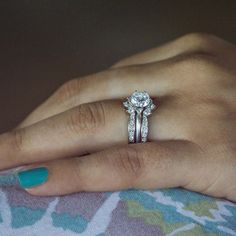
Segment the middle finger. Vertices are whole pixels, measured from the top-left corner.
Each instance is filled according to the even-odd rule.
[[[175,81],[177,76],[172,69],[175,60],[169,58],[169,60],[141,65],[135,66],[136,65],[121,68],[111,69],[77,79],[71,80],[62,86],[43,104],[39,107],[24,121],[17,127],[19,128],[27,126],[54,115],[65,111],[81,104],[108,99],[118,99],[123,98],[132,93],[135,89],[140,90],[148,90],[151,96],[157,94],[160,96],[172,94],[176,87],[179,87],[179,82]]]

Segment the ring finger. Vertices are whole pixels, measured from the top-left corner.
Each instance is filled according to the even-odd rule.
[[[127,144],[128,140],[128,130],[127,132],[129,114],[124,109],[121,99],[115,100],[107,100],[82,104],[76,107],[27,127],[15,130],[11,132],[0,135],[0,169],[5,169],[13,167],[20,166],[27,164],[36,163],[57,159],[79,156],[103,150],[112,146],[123,144]],[[186,139],[190,140],[192,138],[186,136],[184,131],[185,127],[181,124],[184,119],[181,109],[177,113],[175,106],[177,105],[175,100],[164,101],[156,103],[156,98],[152,100],[158,107],[148,119],[149,127],[148,141],[176,139]]]

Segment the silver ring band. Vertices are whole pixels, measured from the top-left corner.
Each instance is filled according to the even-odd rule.
[[[145,142],[147,141],[148,129],[148,121],[147,116],[143,115],[142,125],[141,130],[141,136],[142,140],[140,141]]]
[[[141,126],[142,120],[141,122],[142,117],[141,116],[141,112],[136,111],[136,119],[135,134],[136,138],[135,140],[139,142],[141,134]]]
[[[128,137],[129,143],[132,143],[147,142],[148,132],[148,118],[147,118],[156,107],[152,100],[146,91],[142,92],[138,92],[137,89],[131,96],[127,97],[127,100],[123,102],[123,104],[126,110],[129,114],[128,127]]]

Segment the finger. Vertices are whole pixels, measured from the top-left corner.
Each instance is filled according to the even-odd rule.
[[[216,36],[204,33],[190,33],[176,39],[170,41],[162,45],[131,56],[121,60],[114,64],[111,68],[115,68],[140,64],[150,63],[168,59],[179,55],[199,52],[206,53],[214,53],[221,50],[223,46],[227,42],[217,37]]]
[[[112,69],[69,81],[60,88],[43,104],[27,117],[17,128],[25,127],[54,115],[65,111],[81,104],[103,100],[112,99],[120,99],[126,97],[136,90],[145,90],[149,91],[151,96],[158,94],[160,96],[168,95],[173,93],[177,86],[179,87],[179,83],[176,82],[178,76],[175,71],[174,66],[172,61],[166,61],[155,64],[150,64],[139,66],[134,66],[126,68]]]
[[[142,144],[135,144],[116,146],[103,151],[82,157],[65,160],[66,159],[49,162],[42,165],[47,168],[49,174],[47,180],[41,181],[42,185],[34,186],[41,183],[32,183],[24,186],[24,178],[22,182],[22,187],[26,188],[29,193],[37,195],[59,195],[82,191],[111,191],[132,188],[148,189],[170,187],[185,186],[194,178],[196,173],[201,174],[201,165],[200,160],[197,155],[199,155],[199,148],[190,142],[179,140],[162,141]]]
[[[122,93],[122,97],[127,95],[123,89],[128,85],[126,72],[132,71],[132,68],[125,68],[118,71],[111,70],[87,76],[82,78],[74,79],[68,82],[57,90],[57,91],[34,111],[23,121],[19,124],[17,128],[25,127],[46,118],[64,111],[80,104],[85,103],[106,99],[118,98],[121,94],[115,94],[113,90],[113,94],[109,93],[106,88],[116,88],[116,93]],[[129,66],[137,64],[144,64],[168,59],[177,55],[193,51],[199,51],[205,49],[210,45],[206,42],[208,37],[206,34],[194,34],[189,34],[152,49],[146,51],[124,59],[113,65],[112,68],[116,68],[125,66]],[[115,80],[124,81],[120,91],[117,91],[117,87],[110,84]],[[148,74],[143,76],[146,82]],[[133,75],[128,75],[130,79]],[[163,61],[160,66],[165,63]],[[121,76],[124,77],[122,80]]]
[[[79,156],[99,151],[114,145],[127,144],[128,140],[128,131],[127,131],[129,115],[124,108],[121,100],[107,100],[97,102],[84,104],[52,117],[41,121],[33,125],[4,134],[0,136],[0,169],[4,169],[31,163],[40,162],[62,158]],[[175,98],[165,98],[162,102],[153,100],[157,107],[149,118],[149,129],[148,140],[186,139],[190,140],[188,129],[188,121],[185,127],[183,124],[183,120],[195,115],[191,112],[187,113],[183,113],[183,105],[177,103]]]
[[[127,127],[128,117],[123,107],[122,101],[118,100],[109,100],[93,103],[83,104],[79,106],[60,114],[44,120],[33,125],[7,133],[0,135],[0,169],[3,169],[25,164],[36,162],[40,162],[56,158],[62,158],[77,155],[83,155],[103,148],[113,144],[122,143],[127,143]]]
[[[156,81],[155,86],[160,95],[164,92],[163,88],[173,89],[174,82],[169,83],[169,79],[182,79],[184,75],[178,75],[180,71],[172,71],[171,75],[163,75],[162,67],[167,68],[173,65],[173,61],[178,61],[178,57],[182,58],[191,54],[198,53],[215,55],[217,51],[221,56],[225,55],[228,57],[232,50],[232,44],[213,35],[202,33],[190,33],[156,48],[147,51],[130,57],[119,62],[114,65],[112,70],[109,70],[70,81],[57,90],[54,94],[27,117],[18,127],[18,128],[27,126],[46,118],[64,111],[80,104],[107,99],[119,98],[130,93],[130,89],[129,82],[137,82],[135,90],[139,87],[152,89],[150,88],[153,83],[149,83],[150,77],[151,75]],[[155,74],[150,73],[152,67],[157,70]],[[137,64],[148,64],[151,63],[151,65],[145,65],[137,67]],[[116,68],[121,68],[118,70],[114,70]]]

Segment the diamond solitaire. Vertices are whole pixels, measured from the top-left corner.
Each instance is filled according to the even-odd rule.
[[[132,104],[133,105],[137,107],[145,107],[149,104],[150,100],[150,98],[147,92],[140,92],[136,91],[131,95],[130,100],[130,101]]]
[[[151,111],[157,107],[154,105],[152,100],[149,95],[146,91],[141,92],[136,90],[132,95],[127,98],[127,99],[123,104],[126,109],[126,111],[130,114],[129,118],[128,127],[128,132],[129,142],[132,143],[145,142],[147,141],[148,129],[148,121],[147,116],[151,115]]]

